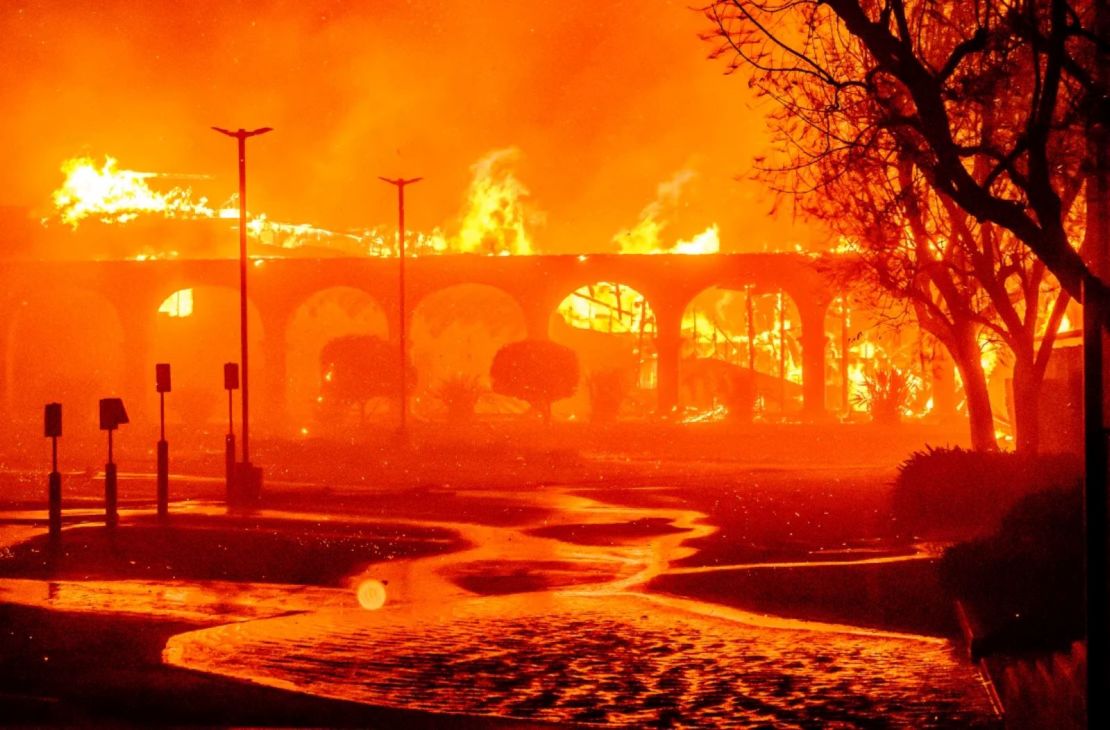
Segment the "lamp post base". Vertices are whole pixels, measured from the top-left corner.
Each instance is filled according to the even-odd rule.
[[[260,503],[263,477],[262,468],[247,462],[237,462],[234,466],[234,472],[230,486],[228,504],[228,508],[243,508],[248,509],[256,506]]]
[[[110,528],[115,528],[118,524],[119,520],[118,513],[118,494],[117,467],[115,463],[110,462],[105,465],[105,525]]]

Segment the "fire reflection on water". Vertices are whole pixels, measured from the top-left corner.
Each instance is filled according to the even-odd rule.
[[[387,598],[387,593],[384,584],[380,581],[372,579],[368,579],[360,582],[356,591],[356,596],[361,607],[368,610],[376,610],[381,608],[385,605]]]
[[[436,711],[522,717],[559,721],[594,721],[636,725],[657,722],[662,714],[692,725],[721,725],[888,722],[898,726],[967,725],[986,721],[988,711],[977,687],[943,643],[815,631],[769,629],[653,605],[630,595],[599,597],[549,592],[475,599],[444,606],[438,621],[414,620],[401,611],[357,612],[339,610],[260,621],[177,636],[170,640],[165,657],[172,663],[337,698]]]
[[[120,580],[114,581],[2,579],[0,583],[0,602],[34,606],[69,612],[93,612],[165,618],[206,623],[236,622],[282,615],[292,612],[317,610],[322,607],[357,605],[348,590],[277,584],[249,584],[220,581],[193,582]]]
[[[178,635],[169,641],[164,657],[169,663],[337,698],[443,712],[639,725],[667,716],[680,723],[720,725],[889,722],[916,726],[990,723],[990,709],[972,672],[944,640],[754,614],[704,602],[641,593],[637,589],[695,551],[684,543],[714,531],[699,512],[672,508],[648,510],[610,506],[554,488],[519,496],[553,510],[543,526],[615,525],[662,517],[675,531],[637,536],[615,530],[612,537],[586,544],[533,535],[536,525],[509,527],[452,523],[472,547],[461,552],[371,566],[353,585],[372,579],[390,583],[390,603],[375,613],[339,607]],[[461,577],[477,573],[499,576],[527,593],[477,596],[460,588]],[[567,566],[578,566],[578,580],[569,579]]]
[[[77,582],[0,581],[0,599],[43,604],[55,609],[142,612],[188,618],[218,625],[171,637],[162,656],[170,664],[329,697],[442,712],[640,726],[667,718],[682,725],[894,724],[920,727],[991,724],[990,708],[972,670],[945,640],[755,614],[704,602],[642,592],[643,585],[695,551],[685,543],[715,530],[700,512],[675,508],[632,509],[607,505],[562,489],[542,489],[516,495],[521,502],[551,509],[543,522],[512,526],[441,522],[430,524],[456,529],[470,546],[458,552],[370,565],[363,574],[351,578],[348,589],[252,584],[129,581]],[[551,529],[574,531],[579,525],[605,529],[560,536],[550,538]],[[300,515],[300,519],[329,519],[323,515]],[[641,531],[620,529],[632,525],[648,526]]]

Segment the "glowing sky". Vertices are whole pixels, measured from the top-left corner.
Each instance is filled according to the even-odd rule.
[[[769,215],[773,200],[745,177],[766,143],[763,102],[754,99],[743,76],[723,76],[723,63],[705,60],[710,47],[698,38],[708,22],[684,0],[564,0],[553,2],[434,0],[228,0],[175,3],[129,0],[7,2],[0,5],[0,125],[8,171],[0,179],[0,205],[44,206],[61,179],[58,164],[71,155],[111,153],[128,168],[214,176],[189,183],[219,201],[235,188],[234,143],[208,130],[208,126],[274,126],[276,133],[250,144],[250,206],[275,218],[340,228],[388,223],[394,219],[394,194],[376,176],[425,176],[410,198],[409,219],[414,228],[449,227],[457,219],[472,163],[492,150],[516,146],[521,152],[516,175],[531,189],[533,206],[546,216],[533,235],[540,251],[616,250],[613,234],[634,224],[661,184],[688,170],[666,239],[676,240],[719,222],[723,250],[763,250],[816,240],[803,225],[791,225],[788,203],[776,220]]]

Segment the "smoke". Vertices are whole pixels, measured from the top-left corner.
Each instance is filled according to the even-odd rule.
[[[684,3],[574,0],[558,3],[434,1],[210,0],[174,4],[110,0],[92,2],[29,0],[0,6],[0,103],[6,174],[0,177],[0,204],[42,208],[61,181],[57,166],[68,157],[112,154],[134,169],[179,171],[206,177],[189,182],[196,195],[221,203],[236,186],[235,146],[208,127],[273,126],[275,132],[248,142],[248,205],[275,220],[302,221],[340,232],[391,226],[396,196],[376,177],[425,177],[406,197],[408,222],[414,230],[450,229],[458,220],[460,199],[468,188],[472,163],[490,149],[519,149],[515,179],[528,181],[527,204],[548,211],[545,226],[523,217],[521,223],[537,251],[564,252],[613,250],[613,232],[629,225],[661,179],[679,167],[695,170],[702,189],[686,210],[691,219],[719,222],[722,236],[732,250],[761,250],[771,240],[807,238],[766,218],[770,203],[754,183],[738,182],[764,143],[763,122],[742,79],[725,78],[697,37],[706,21]],[[0,256],[18,244],[6,238]]]

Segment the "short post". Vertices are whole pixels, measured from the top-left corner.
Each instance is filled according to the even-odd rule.
[[[108,430],[108,460],[105,467],[105,525],[112,528],[118,526],[118,485],[116,465],[113,460],[112,445],[112,438],[113,430]]]
[[[170,365],[166,363],[157,363],[156,368],[156,386],[160,401],[160,438],[157,444],[157,514],[160,519],[168,519],[168,475],[169,471],[168,460],[168,443],[165,437],[165,393],[171,392],[171,378]]]
[[[106,398],[100,400],[100,429],[108,431],[108,456],[105,468],[105,525],[111,529],[118,525],[118,488],[116,464],[114,463],[113,444],[113,432],[120,424],[130,423],[122,400],[118,398]]]
[[[62,524],[61,489],[61,476],[58,470],[58,451],[57,440],[62,434],[62,408],[60,403],[50,403],[45,406],[45,436],[52,440],[52,468],[48,480],[48,511],[49,533],[51,539],[56,540],[60,539]]]
[[[228,415],[229,423],[228,432],[225,438],[225,463],[227,502],[230,503],[234,501],[233,495],[236,469],[236,443],[233,426],[233,391],[239,388],[239,371],[237,362],[224,363],[224,387],[227,391],[228,399]]]

